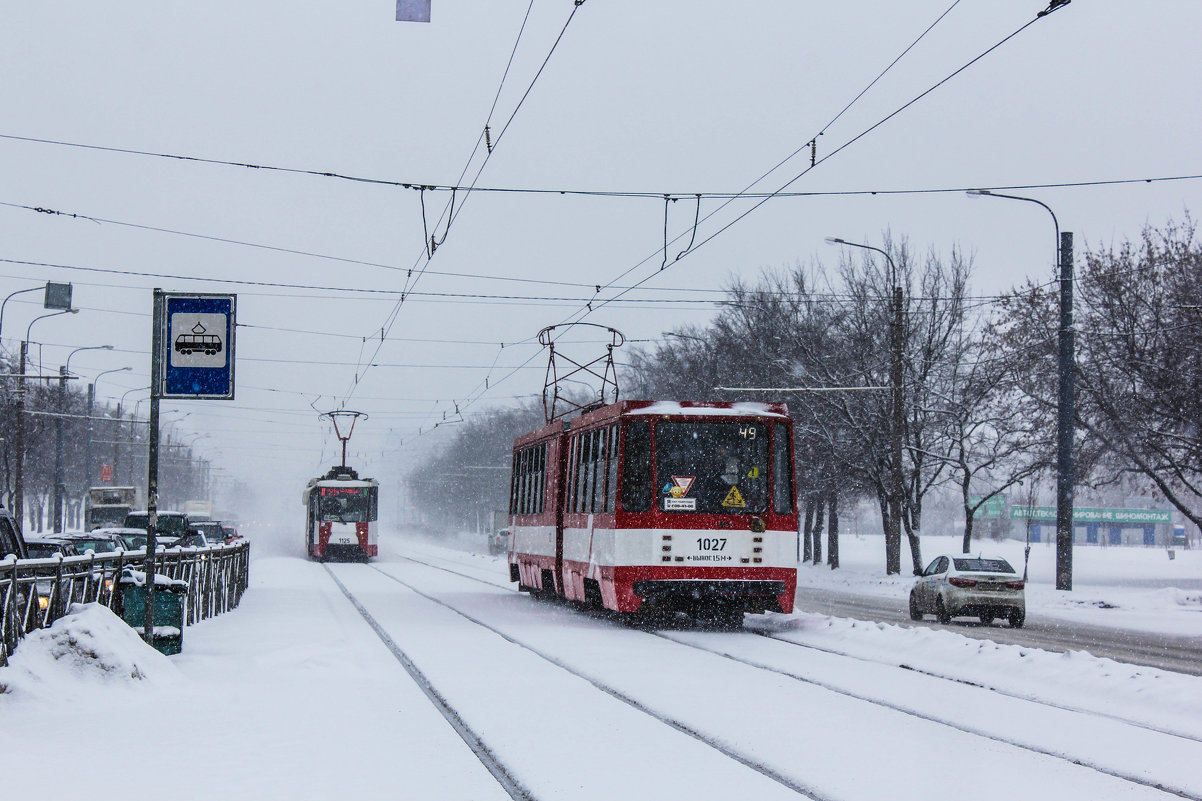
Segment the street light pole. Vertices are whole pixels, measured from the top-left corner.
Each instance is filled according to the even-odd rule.
[[[1075,332],[1073,328],[1073,233],[1061,232],[1056,215],[1048,205],[1034,198],[997,193],[989,190],[968,190],[969,196],[997,197],[1033,203],[1042,207],[1052,216],[1056,233],[1057,256],[1059,276],[1058,387],[1056,495],[1057,499],[1056,528],[1056,589],[1072,591],[1073,547],[1073,510],[1075,471],[1073,451],[1074,437],[1073,425],[1075,416]]]
[[[889,253],[883,249],[868,245],[850,242],[837,237],[827,237],[826,242],[830,244],[850,246],[879,253],[885,257],[890,269],[890,281],[893,285],[892,310],[890,325],[891,366],[890,381],[892,399],[890,445],[892,466],[891,497],[888,505],[892,507],[886,529],[886,575],[901,574],[901,519],[905,494],[905,487],[902,457],[904,424],[903,357],[903,291],[898,281],[898,271]]]
[[[28,348],[32,327],[37,321],[67,313],[78,313],[78,309],[65,309],[36,317],[28,323],[26,335],[20,347],[19,380],[17,408],[17,443],[14,508],[13,513],[19,527],[24,531],[24,468],[25,446],[25,377]]]
[[[84,466],[84,487],[85,491],[91,484],[93,474],[92,469],[92,457],[94,433],[94,425],[93,418],[96,389],[99,379],[105,375],[117,372],[131,371],[132,367],[126,367],[110,369],[99,373],[88,386],[87,401],[87,435]]]
[[[64,476],[63,457],[63,416],[66,412],[66,394],[67,378],[70,373],[69,364],[72,356],[81,351],[98,349],[113,350],[113,345],[100,345],[98,346],[84,346],[73,349],[68,355],[64,365],[60,367],[58,401],[58,415],[55,419],[55,472],[52,496],[54,508],[52,516],[54,534],[62,533],[63,529]],[[89,417],[88,424],[90,428],[90,411],[91,401],[89,392]],[[85,458],[85,474],[88,469]]]

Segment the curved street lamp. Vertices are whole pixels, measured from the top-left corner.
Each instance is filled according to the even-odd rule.
[[[893,513],[890,517],[886,534],[886,574],[900,573],[901,519],[905,486],[902,460],[904,420],[902,333],[902,316],[903,292],[898,282],[898,272],[890,254],[883,249],[874,246],[852,242],[836,237],[827,237],[825,241],[829,244],[853,247],[880,253],[887,260],[890,270],[890,279],[893,284],[893,317],[890,328],[892,358],[890,383],[892,391],[891,440]]]
[[[1047,204],[1034,198],[1004,194],[982,189],[967,190],[969,197],[996,197],[1033,203],[1045,209],[1052,216],[1056,234],[1059,279],[1058,389],[1056,492],[1057,496],[1056,531],[1056,589],[1072,591],[1073,507],[1075,474],[1073,451],[1075,404],[1075,337],[1072,318],[1073,294],[1073,233],[1061,232],[1056,215]]]
[[[0,340],[2,340],[3,320],[4,308],[9,300],[16,295],[42,290],[45,287],[39,286],[33,288],[22,290],[18,290],[8,295],[0,305]]]

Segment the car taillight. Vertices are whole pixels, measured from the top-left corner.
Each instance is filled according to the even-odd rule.
[[[959,577],[952,577],[947,580],[952,585],[957,587],[966,588],[975,587],[978,583],[976,580]]]
[[[1005,582],[1005,587],[1009,589],[1018,590],[1023,590],[1025,586],[1025,581],[1021,580],[1015,581],[1009,581]]]

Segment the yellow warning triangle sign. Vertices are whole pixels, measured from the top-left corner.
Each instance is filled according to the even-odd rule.
[[[738,490],[737,486],[732,486],[722,503],[722,506],[728,507],[746,508],[746,503]]]

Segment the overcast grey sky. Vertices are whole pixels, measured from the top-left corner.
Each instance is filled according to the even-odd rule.
[[[1038,0],[864,0],[857,2],[643,0],[434,1],[431,24],[397,23],[391,1],[283,2],[28,3],[0,0],[0,276],[4,294],[51,280],[73,281],[78,315],[39,323],[34,333],[52,370],[73,346],[108,343],[118,350],[77,354],[71,366],[85,377],[126,364],[135,370],[101,379],[101,398],[147,385],[151,289],[239,293],[237,400],[170,404],[191,413],[178,429],[214,434],[197,445],[218,462],[287,494],[335,459],[335,444],[310,407],[329,409],[355,385],[349,405],[370,413],[350,448],[367,473],[395,477],[400,453],[384,451],[392,437],[419,448],[423,432],[470,397],[470,412],[541,391],[545,360],[530,341],[541,327],[569,318],[601,287],[649,279],[628,303],[608,305],[587,318],[643,340],[713,315],[706,301],[737,276],[754,277],[761,268],[838,259],[826,235],[878,244],[887,228],[920,250],[962,248],[976,259],[975,292],[992,295],[1028,278],[1051,278],[1054,241],[1049,217],[1034,204],[967,198],[962,192],[776,198],[709,238],[759,201],[702,201],[697,250],[661,271],[665,194],[738,192],[799,148],[803,150],[756,187],[812,192],[963,188],[1202,175],[1197,146],[1202,3],[1191,0],[1078,0],[1039,21],[895,117],[855,138],[1029,22],[1046,5]],[[1048,202],[1083,249],[1109,246],[1197,208],[1202,181],[1179,181],[1019,191]],[[426,266],[420,192],[402,187],[32,142],[27,138],[442,186],[471,183],[483,161],[476,146],[528,8],[530,16],[490,121],[494,151],[475,183],[478,187],[643,192],[654,197],[458,193],[455,223],[416,284],[407,271]],[[688,196],[669,204],[670,257],[689,242],[695,206]],[[13,350],[37,309],[29,294],[9,303],[2,345]],[[829,122],[946,11],[940,22],[845,114]],[[446,192],[424,194],[430,230],[450,198]],[[331,287],[319,290],[212,283],[204,278]],[[181,276],[169,278],[54,268],[20,262]],[[40,207],[105,221],[41,214],[22,207]],[[813,171],[805,143],[821,131]],[[534,74],[564,33],[537,82]]]

